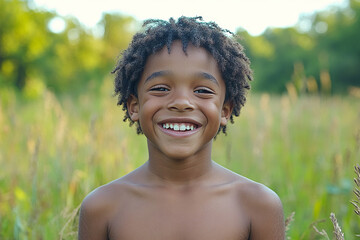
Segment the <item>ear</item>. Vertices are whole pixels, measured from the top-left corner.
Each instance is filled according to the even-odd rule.
[[[233,103],[228,101],[224,103],[222,109],[221,114],[221,118],[220,125],[222,126],[226,126],[227,123],[230,118],[231,115],[233,110]]]
[[[139,120],[139,103],[138,98],[131,94],[128,99],[127,102],[127,110],[131,119],[131,120],[135,122]]]

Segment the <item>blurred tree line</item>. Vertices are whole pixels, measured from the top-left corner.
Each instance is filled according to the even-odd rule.
[[[91,85],[97,88],[113,68],[121,51],[126,48],[132,36],[140,27],[140,23],[131,17],[115,14],[105,13],[95,29],[89,29],[82,25],[77,19],[70,17],[60,17],[54,12],[38,8],[29,0],[0,0],[0,88],[21,90],[29,97],[34,97],[46,89],[59,93],[76,93]],[[268,29],[260,36],[251,36],[244,30],[240,30],[236,33],[244,37],[241,41],[250,57],[256,80],[253,85],[255,91],[269,91],[277,93],[288,91],[290,87],[300,92],[311,91],[316,92],[321,90],[336,93],[347,93],[349,89],[360,85],[360,30],[360,0],[349,0],[348,6],[344,8],[335,8],[303,17],[296,26],[289,28],[283,28]],[[57,31],[51,28],[52,24],[57,21],[64,24],[64,28]]]
[[[347,7],[334,7],[327,10],[302,17],[296,26],[289,28],[283,28],[267,29],[261,36],[251,36],[244,30],[239,30],[238,34],[244,37],[243,43],[251,60],[254,71],[255,80],[252,86],[259,91],[284,92],[291,86],[299,92],[308,92],[347,93],[348,91],[357,89],[356,94],[359,95],[360,79],[360,0],[348,0]]]
[[[77,19],[70,17],[60,17],[56,13],[34,7],[31,1],[25,0],[0,0],[0,88],[15,88],[20,90],[30,97],[38,95],[46,88],[57,93],[76,92],[86,89],[89,84],[97,86],[101,83],[105,76],[109,74],[114,66],[121,50],[126,48],[136,29],[137,23],[133,18],[114,14],[104,14],[96,30],[86,29]],[[64,24],[64,29],[55,32],[51,29],[52,23]]]

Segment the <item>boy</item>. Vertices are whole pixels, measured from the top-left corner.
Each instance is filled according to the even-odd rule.
[[[221,131],[226,132],[226,124],[240,113],[251,78],[250,62],[243,52],[241,45],[230,38],[214,23],[204,23],[200,17],[192,18],[182,17],[175,21],[149,20],[144,23],[146,30],[135,35],[132,42],[115,69],[115,93],[120,95],[118,104],[123,106],[126,114],[124,119],[137,124],[137,133],[143,133],[147,138],[149,158],[145,164],[123,177],[97,189],[86,197],[81,207],[79,229],[79,239],[156,240],[227,240],[264,239],[281,240],[285,237],[282,205],[277,195],[266,187],[228,170],[213,162],[211,158],[212,140]]]

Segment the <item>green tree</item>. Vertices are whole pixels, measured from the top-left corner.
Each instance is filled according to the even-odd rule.
[[[335,8],[329,11],[316,13],[313,17],[312,27],[309,34],[313,35],[317,42],[316,53],[320,62],[320,68],[329,70],[332,82],[334,92],[345,92],[349,86],[356,86],[360,87],[360,72],[358,71],[360,64],[360,32],[358,31],[360,28],[360,1],[356,0],[350,0],[347,8]],[[326,28],[326,31],[320,31],[322,27]]]
[[[251,36],[245,31],[238,31],[239,35],[243,36],[244,40],[243,43],[251,60],[254,71],[255,80],[253,84],[254,89],[258,91],[269,91],[279,93],[286,91],[286,84],[292,82],[299,91],[306,91],[306,84],[309,80],[323,88],[329,88],[330,85],[333,93],[346,93],[349,87],[353,86],[360,87],[360,73],[358,69],[360,65],[360,31],[360,1],[356,0],[350,0],[346,8],[337,7],[303,17],[300,21],[300,24],[305,21],[310,22],[310,28],[305,31],[300,31],[298,27],[267,29],[261,36]],[[325,85],[324,82],[330,82]]]
[[[112,61],[119,56],[120,52],[126,48],[130,42],[135,31],[139,29],[139,25],[134,18],[117,14],[111,14],[107,13],[103,15],[102,19],[99,24],[104,30],[102,41],[103,40],[105,45],[104,52],[104,56],[107,60]],[[114,64],[114,62],[111,63]]]
[[[92,29],[87,29],[76,19],[72,17],[60,17],[56,13],[29,7],[29,1],[11,0],[0,0],[0,8],[2,12],[0,16],[0,86],[15,87],[30,95],[36,95],[46,88],[58,93],[67,92],[78,92],[90,84],[97,87],[110,72],[115,64],[116,58],[119,54],[128,44],[137,27],[137,23],[133,18],[115,14],[105,14],[98,27],[104,29],[104,33],[94,35]],[[49,24],[55,19],[64,21],[65,27],[63,31],[57,32],[50,31]]]
[[[36,71],[31,70],[39,59],[47,50],[50,44],[48,40],[50,36],[46,29],[46,21],[54,16],[54,14],[47,12],[43,12],[32,10],[27,6],[27,1],[22,1],[16,0],[12,1],[4,0],[0,0],[0,8],[1,9],[0,22],[0,85],[13,85],[21,89],[25,86],[27,79],[34,78],[36,73]]]
[[[252,67],[254,71],[255,82],[252,85],[256,91],[284,92],[286,89],[286,84],[292,80],[292,76],[294,72],[294,67],[298,62],[305,64],[312,61],[310,56],[314,46],[314,42],[312,38],[306,34],[300,34],[294,27],[282,29],[278,28],[272,29],[267,29],[261,36],[252,36],[243,31],[244,32],[238,32],[239,35],[244,37],[244,44],[246,51],[252,62]]]

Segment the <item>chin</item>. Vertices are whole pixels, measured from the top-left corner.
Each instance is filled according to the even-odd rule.
[[[188,159],[192,157],[197,157],[197,158],[204,154],[207,155],[207,151],[208,152],[204,146],[203,147],[191,145],[192,146],[183,146],[179,147],[179,146],[172,148],[162,149],[163,154],[167,156],[168,158],[176,160],[183,160]],[[207,146],[208,144],[204,145]]]
[[[180,160],[178,161],[183,160],[184,160],[189,158],[195,155],[195,152],[187,152],[183,151],[179,151],[175,153],[173,152],[164,152],[164,156],[165,154],[169,159]]]

